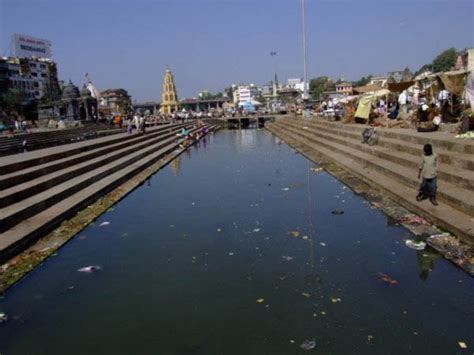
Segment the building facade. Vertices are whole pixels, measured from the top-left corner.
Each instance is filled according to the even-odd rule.
[[[166,69],[163,81],[162,92],[162,101],[160,111],[162,114],[166,114],[168,115],[174,112],[179,110],[179,106],[178,97],[176,89],[172,72],[168,69]]]
[[[353,88],[351,83],[347,82],[340,82],[335,85],[336,91],[337,93],[345,96],[352,95],[352,90]]]
[[[38,58],[32,57],[28,58],[10,57],[2,57],[0,60],[0,104],[2,103],[5,96],[10,90],[19,90],[24,92],[25,101],[52,101],[59,100],[61,96],[57,72],[56,63],[50,59],[46,58]]]
[[[249,85],[238,86],[235,88],[234,95],[234,103],[240,106],[244,104],[249,101],[255,100],[255,98],[260,95],[258,89],[255,85],[251,84]]]
[[[116,114],[125,115],[130,113],[132,108],[132,104],[131,97],[125,89],[117,88],[119,89],[109,89],[104,91],[100,93],[100,108],[102,112],[106,111],[110,114]]]

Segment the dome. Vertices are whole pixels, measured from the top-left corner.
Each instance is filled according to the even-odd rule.
[[[81,97],[86,97],[91,96],[91,92],[90,91],[86,86],[85,84],[82,89],[80,93]]]
[[[63,89],[62,95],[62,99],[74,99],[79,97],[80,96],[79,89],[70,81]]]

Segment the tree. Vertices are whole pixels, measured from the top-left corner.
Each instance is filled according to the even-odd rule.
[[[224,89],[224,92],[227,97],[231,100],[233,100],[233,91],[234,91],[232,87],[228,87]]]
[[[457,53],[455,48],[451,48],[444,51],[440,54],[434,59],[432,64],[433,72],[440,72],[447,71],[451,70],[454,66],[456,62],[458,54]]]
[[[426,71],[430,71],[434,73],[440,72],[447,71],[451,70],[455,65],[457,58],[458,54],[455,48],[451,48],[444,51],[437,56],[432,62],[433,63],[423,65],[416,73],[416,75],[420,74]]]
[[[5,94],[4,99],[5,105],[8,110],[12,111],[21,112],[22,110],[22,105],[26,97],[26,92],[20,89],[11,89]]]
[[[322,92],[326,90],[327,90],[328,86],[331,82],[329,78],[325,76],[321,76],[321,77],[314,78],[310,80],[309,87],[309,91],[313,99],[319,99]]]
[[[371,80],[373,76],[371,75],[366,76],[368,77],[363,76],[362,78],[357,81],[353,82],[353,86],[356,87],[364,86],[368,84]]]

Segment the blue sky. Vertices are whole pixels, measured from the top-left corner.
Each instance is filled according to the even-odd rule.
[[[275,67],[269,52],[277,51],[276,66],[280,79],[302,76],[301,0],[92,0],[0,0],[0,49],[2,55],[9,54],[10,36],[15,32],[52,40],[54,59],[58,62],[60,78],[82,86],[87,71],[99,89],[123,87],[137,100],[160,100],[162,77],[167,64],[173,70],[179,97],[191,97],[205,89],[216,92],[233,83],[250,83],[263,84],[271,79]],[[413,70],[432,60],[439,52],[449,47],[464,48],[474,46],[474,0],[307,0],[308,76],[328,75],[336,78],[343,76],[349,80],[355,80],[364,75],[382,73],[408,66]]]

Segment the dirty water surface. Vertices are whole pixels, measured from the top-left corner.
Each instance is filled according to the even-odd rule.
[[[474,283],[472,278],[430,249],[416,250],[408,248],[405,243],[412,235],[326,172],[314,169],[314,165],[265,130],[219,131],[174,161],[97,220],[5,294],[0,301],[0,313],[5,313],[6,320],[0,320],[0,353],[4,355],[47,354],[263,354],[441,354],[472,353],[474,348]]]

